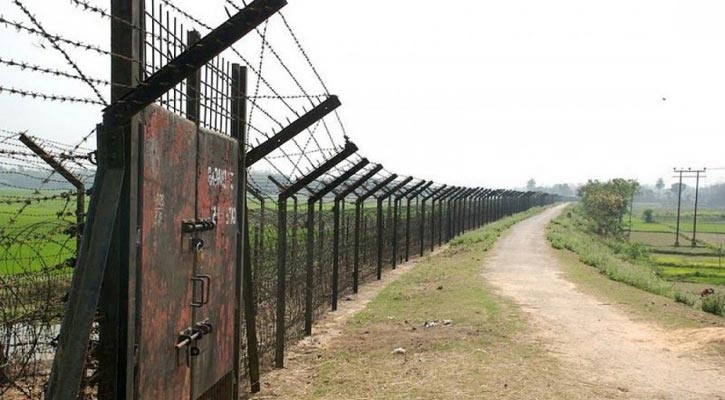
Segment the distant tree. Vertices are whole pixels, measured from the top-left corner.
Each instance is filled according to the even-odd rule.
[[[555,184],[552,188],[551,193],[556,194],[564,196],[572,196],[574,195],[574,191],[572,189],[569,184]]]
[[[671,185],[670,190],[675,197],[678,195],[680,187],[680,185],[679,183],[675,183]],[[683,183],[682,186],[682,190],[683,194],[687,189],[688,187],[687,185]]]
[[[526,184],[527,189],[531,191],[534,190],[537,186],[536,182],[533,178],[529,180],[528,179],[527,186]]]
[[[660,177],[657,181],[655,186],[657,190],[661,191],[662,190],[665,188],[665,184],[663,179],[661,178]]]
[[[582,195],[582,205],[585,212],[591,221],[593,230],[600,234],[607,235],[621,235],[623,231],[623,217],[628,212],[632,197],[636,193],[639,188],[639,183],[632,180],[616,179],[606,182],[594,181],[590,181],[579,190]]]
[[[654,223],[655,221],[654,215],[654,211],[651,209],[646,209],[643,213],[643,220],[647,223]]]

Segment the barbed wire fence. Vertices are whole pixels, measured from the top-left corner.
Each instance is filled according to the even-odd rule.
[[[205,129],[227,136],[235,134],[234,65],[244,66],[249,74],[247,93],[241,97],[247,108],[242,149],[248,156],[278,139],[281,132],[324,107],[326,113],[260,156],[247,172],[248,246],[251,270],[253,313],[245,312],[240,330],[246,331],[249,317],[256,330],[253,341],[241,334],[240,378],[246,390],[259,391],[259,371],[283,366],[285,346],[310,333],[312,321],[372,279],[380,278],[383,270],[430,251],[458,234],[517,211],[555,201],[554,197],[531,193],[448,186],[393,173],[359,155],[346,130],[334,97],[283,12],[278,12],[253,28],[244,40],[231,45],[154,100],[154,104]],[[87,216],[97,170],[96,129],[92,129],[103,107],[112,107],[118,103],[110,94],[140,87],[215,30],[220,21],[206,21],[181,0],[144,0],[144,13],[137,24],[119,17],[95,0],[68,0],[59,10],[96,26],[120,25],[142,37],[142,53],[138,58],[116,52],[91,40],[60,31],[46,13],[36,14],[45,4],[28,0],[2,0],[8,5],[0,16],[0,34],[30,44],[33,51],[16,54],[0,52],[0,70],[12,72],[10,83],[0,78],[0,97],[19,99],[35,114],[52,119],[55,108],[87,118],[88,131],[62,136],[54,132],[36,132],[28,127],[0,127],[0,397],[27,399],[41,398],[47,386]],[[81,382],[81,398],[105,398],[98,323],[105,317],[100,311],[93,325]],[[139,67],[141,83],[115,82],[105,71],[117,60]],[[250,7],[247,1],[220,0],[213,5],[230,17]]]

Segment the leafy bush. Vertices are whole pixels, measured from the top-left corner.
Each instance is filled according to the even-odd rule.
[[[623,217],[628,210],[633,196],[638,191],[639,185],[636,181],[621,179],[616,179],[606,182],[590,181],[579,190],[582,196],[582,204],[585,214],[591,222],[592,228],[596,233],[604,235],[621,235],[623,231]]]
[[[716,315],[725,316],[725,294],[721,293],[716,293],[716,294],[703,298],[702,303],[702,310]]]
[[[697,297],[692,293],[678,290],[674,290],[674,299],[675,301],[686,305],[691,307],[695,305],[697,301]]]
[[[671,298],[678,302],[691,307],[698,303],[699,296],[686,288],[665,280],[658,276],[653,267],[648,261],[648,251],[646,246],[636,243],[630,244],[620,239],[598,235],[588,230],[585,222],[587,218],[582,206],[570,208],[571,212],[557,217],[548,227],[547,237],[554,248],[570,250],[578,255],[580,262],[598,269],[600,273],[615,281],[620,282],[659,295]],[[725,316],[725,291],[703,298],[701,305],[702,310],[716,315]]]
[[[646,223],[654,223],[655,221],[654,211],[651,209],[646,209],[643,213],[643,221]]]

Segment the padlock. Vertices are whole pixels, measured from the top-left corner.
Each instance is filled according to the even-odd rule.
[[[204,242],[202,239],[198,238],[192,238],[191,241],[191,247],[193,252],[194,252],[196,260],[198,264],[202,264],[204,261]]]

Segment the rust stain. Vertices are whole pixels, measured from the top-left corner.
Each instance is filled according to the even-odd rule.
[[[167,399],[198,398],[233,370],[234,338],[236,235],[237,142],[228,137],[198,129],[194,124],[157,107],[149,107],[144,113],[141,195],[141,259],[139,275],[140,295],[138,309],[140,335],[137,374],[138,398]],[[187,367],[185,351],[177,352],[174,346],[180,332],[207,318],[211,323],[214,331],[197,342],[201,354],[191,359],[191,368]],[[191,308],[193,290],[191,278],[196,275],[209,275],[211,279],[209,303],[199,308]],[[197,213],[199,218],[214,218],[217,223],[216,229],[191,235],[181,233],[182,220],[194,218]],[[190,246],[192,236],[204,240],[204,261],[196,261]],[[197,145],[199,164],[197,168]]]

